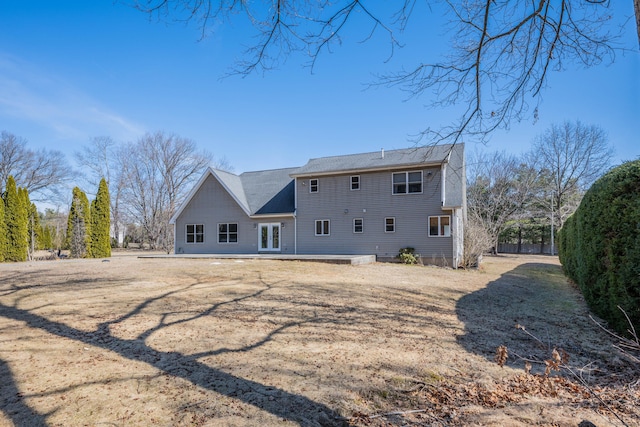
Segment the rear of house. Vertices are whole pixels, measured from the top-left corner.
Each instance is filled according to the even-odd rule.
[[[175,228],[175,253],[243,254],[260,253],[305,254],[374,254],[380,259],[394,259],[402,248],[413,247],[426,263],[457,267],[462,258],[464,216],[466,215],[464,145],[456,144],[311,159],[304,167],[296,168],[249,172],[240,175],[209,169],[171,220]]]
[[[260,172],[249,172],[239,176],[219,170],[208,169],[171,220],[175,234],[174,253],[179,254],[233,254],[274,253],[293,254],[295,245],[294,238],[293,181],[288,174],[295,169],[283,169]]]

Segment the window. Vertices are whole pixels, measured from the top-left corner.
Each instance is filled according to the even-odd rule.
[[[429,237],[448,237],[451,235],[450,224],[450,216],[430,216],[429,219]]]
[[[422,193],[422,171],[416,171],[414,172],[401,172],[392,174],[392,180],[393,184],[392,193],[395,194]]]
[[[363,218],[354,218],[353,223],[353,233],[363,233]]]
[[[310,179],[310,192],[313,193],[318,192],[319,186],[319,180],[317,179]]]
[[[350,179],[350,189],[353,190],[359,190],[360,188],[360,176],[358,175],[356,176],[351,176]]]
[[[186,243],[204,243],[204,224],[186,224]]]
[[[395,232],[395,218],[393,217],[389,217],[385,218],[385,232],[387,233],[391,233]]]
[[[326,236],[330,235],[330,221],[328,220],[316,220],[315,223],[315,235],[318,236]]]
[[[222,223],[218,225],[218,243],[238,243],[238,223]]]

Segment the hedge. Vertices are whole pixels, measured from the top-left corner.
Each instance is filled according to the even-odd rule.
[[[559,234],[559,256],[565,272],[579,287],[593,312],[607,321],[612,328],[623,334],[629,329],[630,325],[620,307],[626,312],[637,332],[640,332],[640,159],[632,162],[627,162],[613,169],[593,184],[584,197],[578,209],[565,223]]]

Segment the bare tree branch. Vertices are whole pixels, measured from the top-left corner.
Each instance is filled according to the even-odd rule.
[[[534,140],[531,155],[530,155],[538,169],[546,172],[550,179],[550,191],[553,191],[554,207],[556,214],[556,225],[560,228],[568,216],[574,212],[580,202],[582,195],[590,186],[598,178],[610,167],[612,156],[612,149],[603,130],[596,125],[584,125],[580,121],[572,122],[567,121],[561,124],[554,124],[546,131]]]
[[[59,196],[60,186],[68,182],[74,175],[61,152],[53,150],[44,150],[34,151],[25,147],[28,141],[3,130],[0,136],[0,194],[3,190],[8,177],[13,176],[18,186],[27,189],[33,201],[48,201]]]
[[[123,148],[120,157],[123,161],[126,185],[124,189],[123,199],[128,207],[130,215],[143,227],[148,242],[153,249],[169,250],[173,245],[172,230],[167,223],[188,190],[213,159],[209,153],[198,151],[194,142],[188,139],[157,132],[142,137],[135,143],[130,143]]]
[[[612,19],[609,0],[470,0],[462,2],[447,0],[439,4],[449,12],[453,29],[450,54],[440,60],[426,60],[395,73],[381,76],[377,84],[399,87],[413,97],[429,95],[431,108],[456,107],[460,109],[459,119],[449,125],[424,129],[415,137],[433,142],[456,142],[466,138],[483,141],[496,129],[508,129],[513,120],[538,119],[541,97],[551,71],[561,71],[570,63],[589,67],[614,61],[615,42],[619,35],[605,27]],[[216,25],[226,23],[240,14],[247,18],[257,33],[257,42],[246,51],[246,59],[238,64],[235,73],[242,75],[275,68],[295,52],[309,55],[312,70],[321,54],[350,34],[350,23],[363,18],[370,23],[367,41],[379,30],[387,36],[393,57],[396,48],[402,46],[396,36],[407,28],[411,17],[416,11],[417,0],[405,0],[393,5],[391,14],[384,6],[363,0],[352,0],[308,2],[297,0],[276,0],[257,2],[234,0],[130,0],[139,9],[157,18],[197,23],[204,37]],[[634,0],[638,24],[640,41],[640,0]]]

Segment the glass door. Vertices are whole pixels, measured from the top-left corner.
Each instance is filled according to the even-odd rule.
[[[258,237],[259,241],[259,251],[280,251],[280,223],[261,223],[258,228],[259,233]]]

